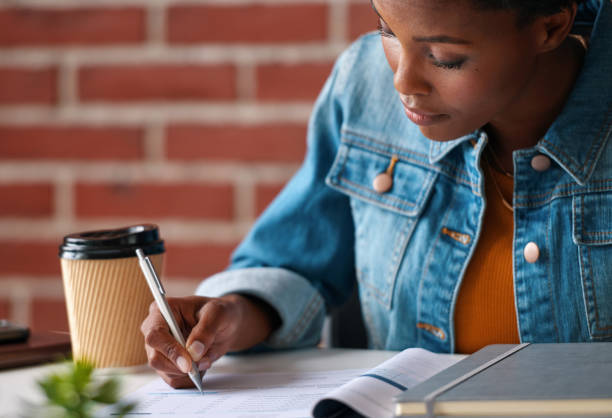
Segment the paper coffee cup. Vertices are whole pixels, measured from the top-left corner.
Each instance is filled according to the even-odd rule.
[[[157,271],[161,276],[164,247],[156,225],[137,225],[118,229],[83,232],[65,236],[60,249],[60,259],[74,360],[87,360],[97,367],[116,367],[142,364],[147,361],[143,336],[140,331],[140,325],[148,313],[149,306],[153,298],[139,265],[135,250],[140,247],[151,260]]]

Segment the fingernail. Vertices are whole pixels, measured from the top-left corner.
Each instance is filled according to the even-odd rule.
[[[211,363],[215,361],[219,358],[219,355],[216,353],[211,353],[209,357],[209,359]]]
[[[194,341],[187,349],[191,356],[194,361],[199,361],[202,356],[204,352],[205,347],[204,344],[198,341]]]
[[[204,371],[210,368],[210,362],[207,360],[203,360],[198,363],[198,368],[200,371]]]
[[[177,362],[178,367],[179,365],[179,369],[185,373],[188,373],[190,370],[191,369],[190,362],[188,362],[185,358],[181,356],[182,357],[178,357]]]

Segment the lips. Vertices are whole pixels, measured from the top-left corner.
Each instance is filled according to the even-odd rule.
[[[401,100],[406,114],[411,121],[418,125],[423,126],[427,126],[436,124],[441,122],[449,118],[449,115],[435,112],[434,111],[424,110],[420,108],[409,106],[402,100]]]
[[[420,110],[417,110],[405,107],[405,112],[409,119],[416,124],[422,126],[427,126],[435,124],[443,121],[449,117],[448,115],[442,114],[426,113]]]

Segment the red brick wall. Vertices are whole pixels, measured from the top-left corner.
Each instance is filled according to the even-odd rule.
[[[358,35],[375,27],[375,17],[366,0],[237,0],[229,2],[206,0],[61,1],[20,0],[0,3],[0,317],[8,317],[37,329],[67,330],[57,248],[66,233],[147,222],[158,224],[168,247],[163,277],[172,295],[191,294],[199,280],[226,267],[230,253],[256,218],[298,167],[305,150],[306,124],[313,102],[337,55]]]

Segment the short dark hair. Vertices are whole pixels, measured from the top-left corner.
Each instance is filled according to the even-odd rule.
[[[522,26],[531,22],[538,17],[551,15],[557,13],[566,8],[570,7],[574,4],[579,4],[584,0],[471,0],[479,8],[487,10],[496,10],[503,9],[516,12],[518,17],[518,25]]]

